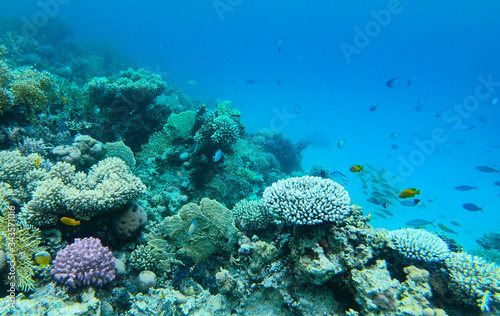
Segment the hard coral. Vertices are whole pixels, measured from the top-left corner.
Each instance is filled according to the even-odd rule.
[[[433,234],[424,230],[414,229],[410,228],[402,229],[389,232],[389,237],[393,244],[393,246],[400,254],[409,259],[418,260],[422,260],[427,262],[442,261],[448,258],[451,252],[450,251],[447,244],[440,238]]]
[[[281,180],[266,188],[263,194],[263,200],[266,205],[281,218],[291,223],[301,225],[312,225],[325,222],[333,222],[341,220],[351,212],[350,207],[350,198],[346,190],[337,183],[329,179],[324,179],[317,177],[303,176],[305,177],[293,177],[285,180]]]
[[[75,288],[80,286],[91,285],[101,286],[112,281],[115,277],[115,259],[112,253],[107,247],[103,247],[100,240],[92,237],[80,239],[76,237],[75,242],[58,252],[54,261],[51,273],[59,283]]]

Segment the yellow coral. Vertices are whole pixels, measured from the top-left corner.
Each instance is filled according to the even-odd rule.
[[[34,285],[35,283],[33,279],[34,271],[34,263],[32,259],[33,255],[40,250],[39,248],[39,244],[41,240],[41,234],[38,229],[28,224],[23,220],[17,217],[9,219],[4,212],[10,207],[7,203],[2,202],[0,208],[2,211],[0,215],[0,245],[6,253],[10,253],[7,248],[7,243],[11,242],[12,232],[9,228],[9,222],[12,230],[12,223],[15,222],[15,231],[13,235],[14,245],[13,250],[15,254],[14,261],[15,259],[15,279],[16,287],[24,292],[34,290]],[[5,274],[4,279],[6,284],[11,282]]]

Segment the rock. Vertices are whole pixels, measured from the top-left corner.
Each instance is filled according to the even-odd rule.
[[[154,272],[146,270],[147,271],[142,271],[139,275],[137,279],[137,287],[138,291],[146,293],[150,288],[154,288],[156,286],[157,280],[156,274]]]
[[[125,263],[120,259],[115,259],[115,267],[116,275],[119,276],[125,276],[127,272]]]
[[[115,236],[119,239],[124,240],[128,240],[139,235],[143,228],[146,226],[148,217],[143,207],[138,204],[134,202],[130,202],[125,205],[120,213],[115,216],[112,220],[111,226],[111,230]]]

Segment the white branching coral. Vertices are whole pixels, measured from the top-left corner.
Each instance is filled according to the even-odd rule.
[[[388,236],[392,242],[394,248],[406,258],[414,260],[422,260],[428,262],[442,261],[448,258],[450,251],[447,244],[439,237],[427,231],[417,229],[407,228],[405,229],[401,229],[389,232]]]
[[[301,225],[312,225],[327,222],[333,222],[341,220],[350,214],[350,198],[347,191],[339,184],[329,179],[325,179],[318,177],[304,176],[302,177],[294,177],[279,181],[266,188],[263,194],[263,202],[268,207],[279,217],[290,223]]]

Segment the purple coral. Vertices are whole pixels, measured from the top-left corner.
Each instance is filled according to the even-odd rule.
[[[100,239],[89,237],[84,239],[76,238],[74,242],[58,252],[54,261],[51,273],[58,282],[74,288],[91,284],[100,286],[111,281],[115,278],[115,259],[110,250],[106,247],[102,246]]]

